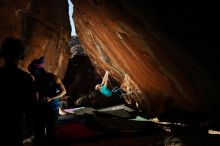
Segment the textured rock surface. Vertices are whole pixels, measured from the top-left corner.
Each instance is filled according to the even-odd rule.
[[[77,0],[72,2],[74,2],[75,10],[74,19],[78,36],[82,45],[92,62],[97,72],[102,76],[105,70],[109,70],[113,78],[117,81],[126,84],[125,89],[133,92],[128,98],[128,103],[138,108],[145,113],[155,116],[180,108],[187,111],[200,112],[212,110],[218,112],[219,102],[219,88],[216,83],[219,81],[219,67],[215,64],[218,60],[219,56],[216,50],[218,41],[214,37],[217,30],[218,23],[215,23],[217,10],[206,4],[200,7],[200,3],[173,3],[174,7],[165,2],[142,1],[122,0]],[[70,56],[70,51],[67,43],[70,39],[70,29],[67,11],[67,1],[53,0],[18,0],[0,0],[0,41],[6,36],[11,35],[22,39],[26,45],[26,52],[25,57],[20,66],[25,70],[32,59],[45,55],[46,59],[46,69],[64,78]],[[91,63],[87,57],[83,57],[87,63],[81,62],[82,66],[77,72],[77,77],[66,76],[65,81],[76,89],[85,88],[75,85],[82,85],[79,81],[83,81],[83,77],[79,74],[91,71],[83,71],[83,69],[89,69],[85,66]],[[210,77],[217,81],[215,84],[209,79]],[[0,66],[3,62],[0,57]],[[75,83],[68,83],[71,81]],[[70,92],[72,87],[69,88]]]
[[[217,97],[213,94],[216,90],[212,88],[212,85],[206,77],[207,77],[187,52],[183,50],[177,41],[159,30],[163,29],[166,25],[174,31],[185,31],[191,33],[194,28],[182,28],[177,25],[175,29],[176,20],[173,16],[179,15],[175,12],[182,12],[181,9],[170,7],[166,9],[167,3],[163,8],[163,3],[156,7],[153,2],[146,2],[140,1],[135,3],[132,1],[117,1],[113,0],[109,1],[99,0],[82,0],[78,1],[73,1],[75,7],[74,19],[77,33],[83,46],[99,73],[103,75],[105,70],[110,70],[114,78],[120,82],[126,83],[127,89],[133,91],[133,94],[129,97],[131,104],[152,115],[158,115],[168,110],[173,110],[172,108],[180,108],[190,111],[198,112],[205,111],[213,106]],[[193,7],[185,10],[187,14],[190,9],[197,11],[197,7]],[[190,19],[185,18],[187,24],[190,26]],[[160,14],[163,19],[157,20]],[[161,20],[165,25],[160,25]],[[194,39],[191,36],[186,39]],[[176,21],[179,23],[182,21]]]
[[[24,60],[21,63],[21,68],[27,71],[27,67],[33,58],[38,58],[43,55],[45,56],[46,66],[46,70],[50,71],[54,73],[63,78],[66,70],[69,58],[69,51],[68,47],[67,42],[70,38],[70,29],[68,16],[67,11],[67,2],[58,0],[46,0],[48,1],[36,0],[31,1],[29,0],[21,0],[17,1],[13,0],[1,0],[0,5],[0,41],[6,36],[13,36],[17,37],[21,39],[25,42],[26,48],[26,52]]]

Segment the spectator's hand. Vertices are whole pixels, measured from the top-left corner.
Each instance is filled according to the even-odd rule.
[[[106,73],[109,74],[111,73],[107,70]]]
[[[49,97],[45,97],[47,98],[47,102],[49,102],[53,99]]]

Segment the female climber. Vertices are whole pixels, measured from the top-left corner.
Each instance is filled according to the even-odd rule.
[[[110,89],[109,80],[109,76],[110,72],[108,71],[106,71],[101,83],[102,84],[98,84],[95,86],[95,90],[96,90],[100,91],[103,95],[107,97],[111,97],[113,95],[119,95],[125,92],[124,90],[119,87],[115,87],[112,89]]]

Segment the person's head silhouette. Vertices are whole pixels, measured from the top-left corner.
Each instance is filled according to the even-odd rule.
[[[43,56],[38,59],[35,59],[29,64],[28,69],[31,74],[36,77],[40,76],[41,74],[45,72],[44,67],[44,57]]]
[[[18,61],[24,58],[24,45],[22,41],[21,40],[14,37],[7,37],[3,40],[0,51],[0,56],[5,59],[6,66],[8,64],[18,65]]]

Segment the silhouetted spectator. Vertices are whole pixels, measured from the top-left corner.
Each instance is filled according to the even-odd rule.
[[[4,59],[5,63],[3,67],[0,68],[0,92],[1,98],[0,96],[1,108],[0,112],[1,118],[1,142],[7,143],[3,145],[12,146],[22,146],[22,142],[27,131],[28,130],[30,137],[31,131],[31,125],[32,125],[31,121],[32,117],[31,117],[33,110],[32,111],[33,103],[33,80],[30,74],[25,72],[18,67],[19,63],[19,60],[23,59],[24,55],[24,46],[21,40],[13,37],[8,37],[3,40],[1,47],[0,56]],[[28,127],[29,129],[25,129]]]
[[[59,112],[63,112],[61,108],[60,107],[60,97],[65,96],[66,92],[65,88],[60,79],[55,75],[51,73],[45,71],[44,66],[44,58],[42,57],[39,59],[34,59],[29,66],[28,69],[34,77],[34,84],[35,90],[37,97],[37,102],[36,121],[36,125],[35,135],[36,143],[38,143],[38,145],[42,146],[46,143],[47,143],[52,146],[52,145],[55,146],[57,144],[55,134],[55,128],[59,113]],[[46,128],[46,133],[45,131]]]

